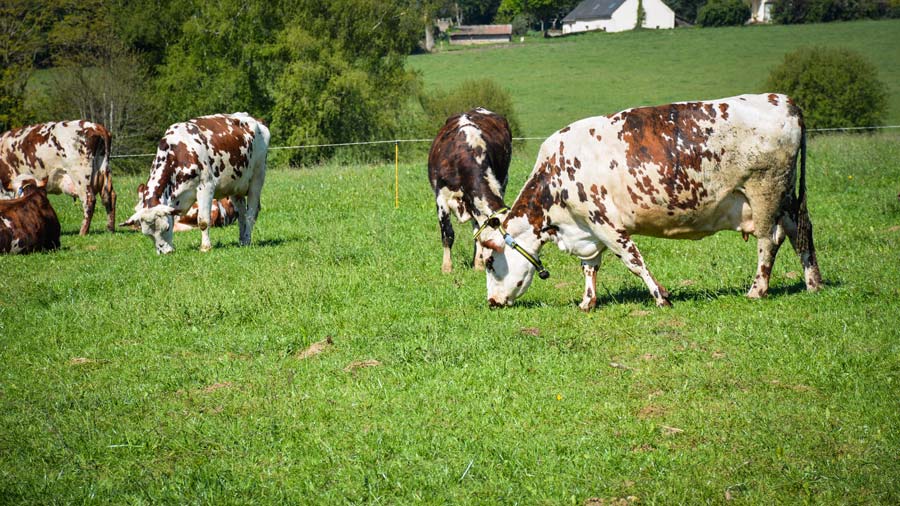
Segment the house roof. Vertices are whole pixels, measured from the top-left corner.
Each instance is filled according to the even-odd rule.
[[[506,24],[504,25],[459,25],[451,34],[451,36],[455,35],[460,36],[483,35],[505,35],[510,36],[512,33],[512,24]]]
[[[598,19],[610,19],[612,15],[627,0],[584,0],[575,7],[562,21],[564,22],[571,22]]]

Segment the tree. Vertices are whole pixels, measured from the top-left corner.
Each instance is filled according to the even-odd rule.
[[[33,64],[35,56],[42,46],[41,39],[41,28],[46,21],[46,14],[41,4],[26,0],[5,0],[0,6],[0,62],[3,66],[0,70],[0,132],[23,125],[27,118],[24,107],[25,89],[34,68]]]
[[[706,0],[666,0],[665,2],[675,13],[679,17],[692,23],[696,20],[699,10],[706,2]]]
[[[861,55],[850,50],[834,48],[800,48],[786,55],[782,64],[772,70],[765,85],[767,91],[785,93],[792,97],[803,112],[807,128],[825,128],[880,125],[885,113],[887,101],[887,86],[878,79],[876,68]]]
[[[697,17],[697,23],[702,26],[706,27],[721,26],[737,26],[742,25],[750,19],[751,14],[749,6],[741,0],[709,0],[709,2],[700,8]]]
[[[561,19],[579,3],[579,0],[502,0],[497,14],[504,19],[511,20],[517,15],[528,15],[539,21],[540,25],[540,29],[543,33],[547,25],[551,26]]]

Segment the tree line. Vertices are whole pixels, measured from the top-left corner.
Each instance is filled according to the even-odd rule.
[[[245,111],[269,123],[275,144],[314,144],[352,142],[417,135],[440,126],[446,105],[467,103],[466,90],[490,90],[491,98],[479,94],[478,101],[494,100],[515,123],[514,112],[503,90],[483,83],[441,96],[424,94],[421,77],[405,66],[406,57],[415,52],[436,19],[450,17],[458,23],[475,24],[517,20],[533,27],[546,28],[560,20],[579,0],[160,0],[4,0],[0,7],[0,131],[36,122],[79,118],[103,123],[115,134],[114,153],[148,152],[169,124],[204,114]],[[892,0],[787,0],[778,4],[795,12],[819,3],[865,5]],[[667,0],[679,14],[696,11],[698,0]],[[301,163],[331,155],[326,150],[292,154],[292,162]],[[852,12],[883,12],[859,8]]]

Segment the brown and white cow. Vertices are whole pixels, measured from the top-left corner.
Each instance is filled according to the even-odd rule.
[[[260,195],[265,178],[267,153],[270,136],[268,128],[260,121],[244,113],[205,116],[172,125],[161,140],[146,186],[135,207],[135,212],[122,226],[140,225],[143,233],[151,237],[159,254],[173,252],[174,216],[186,213],[194,203],[198,203],[198,226],[202,233],[201,251],[209,251],[212,247],[209,235],[213,199],[231,196],[236,211],[241,245],[250,245],[253,228],[260,208]]]
[[[429,180],[434,191],[443,247],[442,272],[452,272],[451,250],[455,235],[450,219],[451,210],[455,213],[459,221],[463,223],[472,219],[474,229],[478,228],[490,215],[504,206],[503,199],[508,179],[508,170],[511,154],[511,134],[507,119],[482,107],[449,117],[431,145],[428,161]],[[476,241],[473,265],[475,269],[483,269],[484,257],[480,243]]]
[[[237,218],[235,208],[230,199],[226,197],[222,199],[213,199],[211,209],[209,227],[223,227],[233,224]],[[195,202],[186,213],[180,216],[178,220],[174,224],[174,232],[180,232],[193,230],[199,227],[199,205]],[[141,182],[137,191],[139,200],[146,191],[147,186]],[[139,229],[136,223],[132,228]]]
[[[3,188],[8,188],[17,174],[31,174],[37,179],[50,178],[46,190],[51,193],[63,193],[82,200],[84,216],[80,231],[81,235],[87,235],[93,215],[96,202],[96,194],[100,196],[108,215],[107,228],[111,232],[115,231],[115,209],[116,195],[113,189],[109,165],[110,145],[110,134],[103,125],[82,120],[78,121],[51,122],[24,127],[3,133],[0,137],[0,182]]]
[[[46,186],[49,179],[45,177],[39,184],[31,175],[18,175],[16,179],[18,197],[8,200],[0,200],[0,253],[20,254],[57,249],[60,245],[60,224],[58,218],[47,197]]]
[[[484,231],[480,239],[493,250],[487,264],[488,302],[493,306],[510,305],[528,289],[536,269],[546,275],[538,257],[542,246],[549,241],[582,260],[586,287],[580,307],[588,311],[596,305],[595,275],[603,251],[609,250],[646,283],[658,306],[669,305],[668,291],[653,278],[631,236],[643,235],[667,238],[699,239],[722,230],[734,230],[757,237],[758,259],[757,273],[748,294],[749,298],[765,297],[776,252],[787,235],[801,259],[808,291],[816,291],[822,284],[813,243],[812,228],[806,206],[805,169],[805,134],[801,112],[787,96],[772,93],[631,109],[616,114],[577,121],[550,136],[541,147],[531,176],[509,211],[490,221],[497,228]],[[800,156],[799,195],[794,194],[797,156]]]

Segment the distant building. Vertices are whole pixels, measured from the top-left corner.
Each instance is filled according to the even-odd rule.
[[[503,43],[511,42],[512,28],[510,23],[505,25],[461,25],[449,33],[450,44],[456,45]]]
[[[620,32],[634,29],[637,22],[638,0],[584,0],[573,9],[562,21],[562,29],[564,34],[592,31]],[[642,27],[652,29],[664,29],[675,28],[675,12],[660,0],[642,0],[645,17]]]
[[[751,23],[770,23],[772,18],[771,13],[772,8],[775,2],[772,0],[751,0]]]

